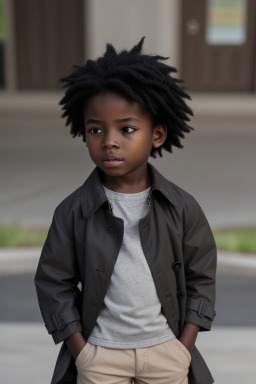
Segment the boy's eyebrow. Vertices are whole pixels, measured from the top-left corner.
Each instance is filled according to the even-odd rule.
[[[115,120],[115,122],[131,122],[133,121],[140,122],[140,120],[135,118],[136,117],[127,117],[129,118],[119,119]],[[104,121],[93,119],[88,119],[86,122],[86,124],[103,124],[104,122]]]
[[[91,124],[89,123],[94,124],[102,124],[103,122],[104,121],[93,119],[88,119],[86,122],[86,124]]]
[[[132,122],[133,121],[140,122],[140,120],[133,117],[129,117],[127,118],[115,120],[115,122]]]

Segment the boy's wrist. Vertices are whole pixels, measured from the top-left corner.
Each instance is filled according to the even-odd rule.
[[[84,338],[81,332],[78,332],[74,334],[65,339],[65,342],[70,352],[75,360],[77,360],[76,359],[81,351],[87,343]]]
[[[194,347],[198,332],[199,332],[199,326],[195,324],[188,322],[186,323],[185,324],[183,330],[179,339],[179,340],[186,348],[190,353],[191,354]]]

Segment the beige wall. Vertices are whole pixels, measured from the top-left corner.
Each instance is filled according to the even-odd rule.
[[[85,12],[86,28],[86,58],[95,58],[104,52],[106,42],[110,42],[114,44],[117,49],[130,48],[139,41],[142,36],[146,36],[144,51],[147,53],[159,54],[171,57],[171,64],[179,67],[180,23],[180,0],[174,0],[87,0]]]

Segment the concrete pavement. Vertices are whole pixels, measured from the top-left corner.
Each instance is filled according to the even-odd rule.
[[[54,345],[42,322],[0,322],[0,338],[1,342],[0,359],[1,384],[45,384],[50,382],[59,347]],[[217,384],[239,384],[243,381],[250,384],[255,382],[256,340],[256,327],[233,327],[213,326],[212,331],[201,333],[198,338],[197,345],[209,365]],[[1,276],[23,274],[29,272],[34,274],[41,248],[30,248],[16,249],[0,249],[0,266]],[[218,275],[247,276],[251,278],[256,277],[256,256],[239,255],[227,252],[219,252],[218,263]]]
[[[19,324],[13,323],[1,323],[0,328],[0,338],[1,342],[0,361],[1,384],[49,384],[52,374],[59,349],[59,346],[55,346],[50,338],[47,334],[43,324],[33,323],[23,323]],[[256,328],[229,328],[220,327],[211,329],[213,331],[203,333],[198,336],[197,345],[204,357],[215,379],[215,384],[239,384],[243,383],[250,384],[255,384],[256,366],[255,368],[256,355],[255,350]]]

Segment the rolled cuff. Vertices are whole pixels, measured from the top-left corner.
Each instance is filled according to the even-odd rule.
[[[211,325],[213,320],[215,316],[215,312],[213,307],[208,304],[205,300],[201,299],[188,299],[187,302],[187,307],[185,319],[186,322],[190,322],[196,324],[200,327],[200,331],[206,331],[211,329]]]
[[[56,313],[51,317],[49,321],[45,322],[45,325],[49,333],[51,334],[56,331],[60,331],[64,329],[68,325],[73,322],[77,320],[77,321],[80,320],[80,314],[77,308],[75,306],[72,310]]]
[[[61,330],[56,330],[52,332],[52,336],[55,344],[57,344],[63,341],[68,337],[75,333],[80,332],[82,331],[82,327],[81,322],[76,320],[77,321],[74,321],[65,326],[66,327]]]

